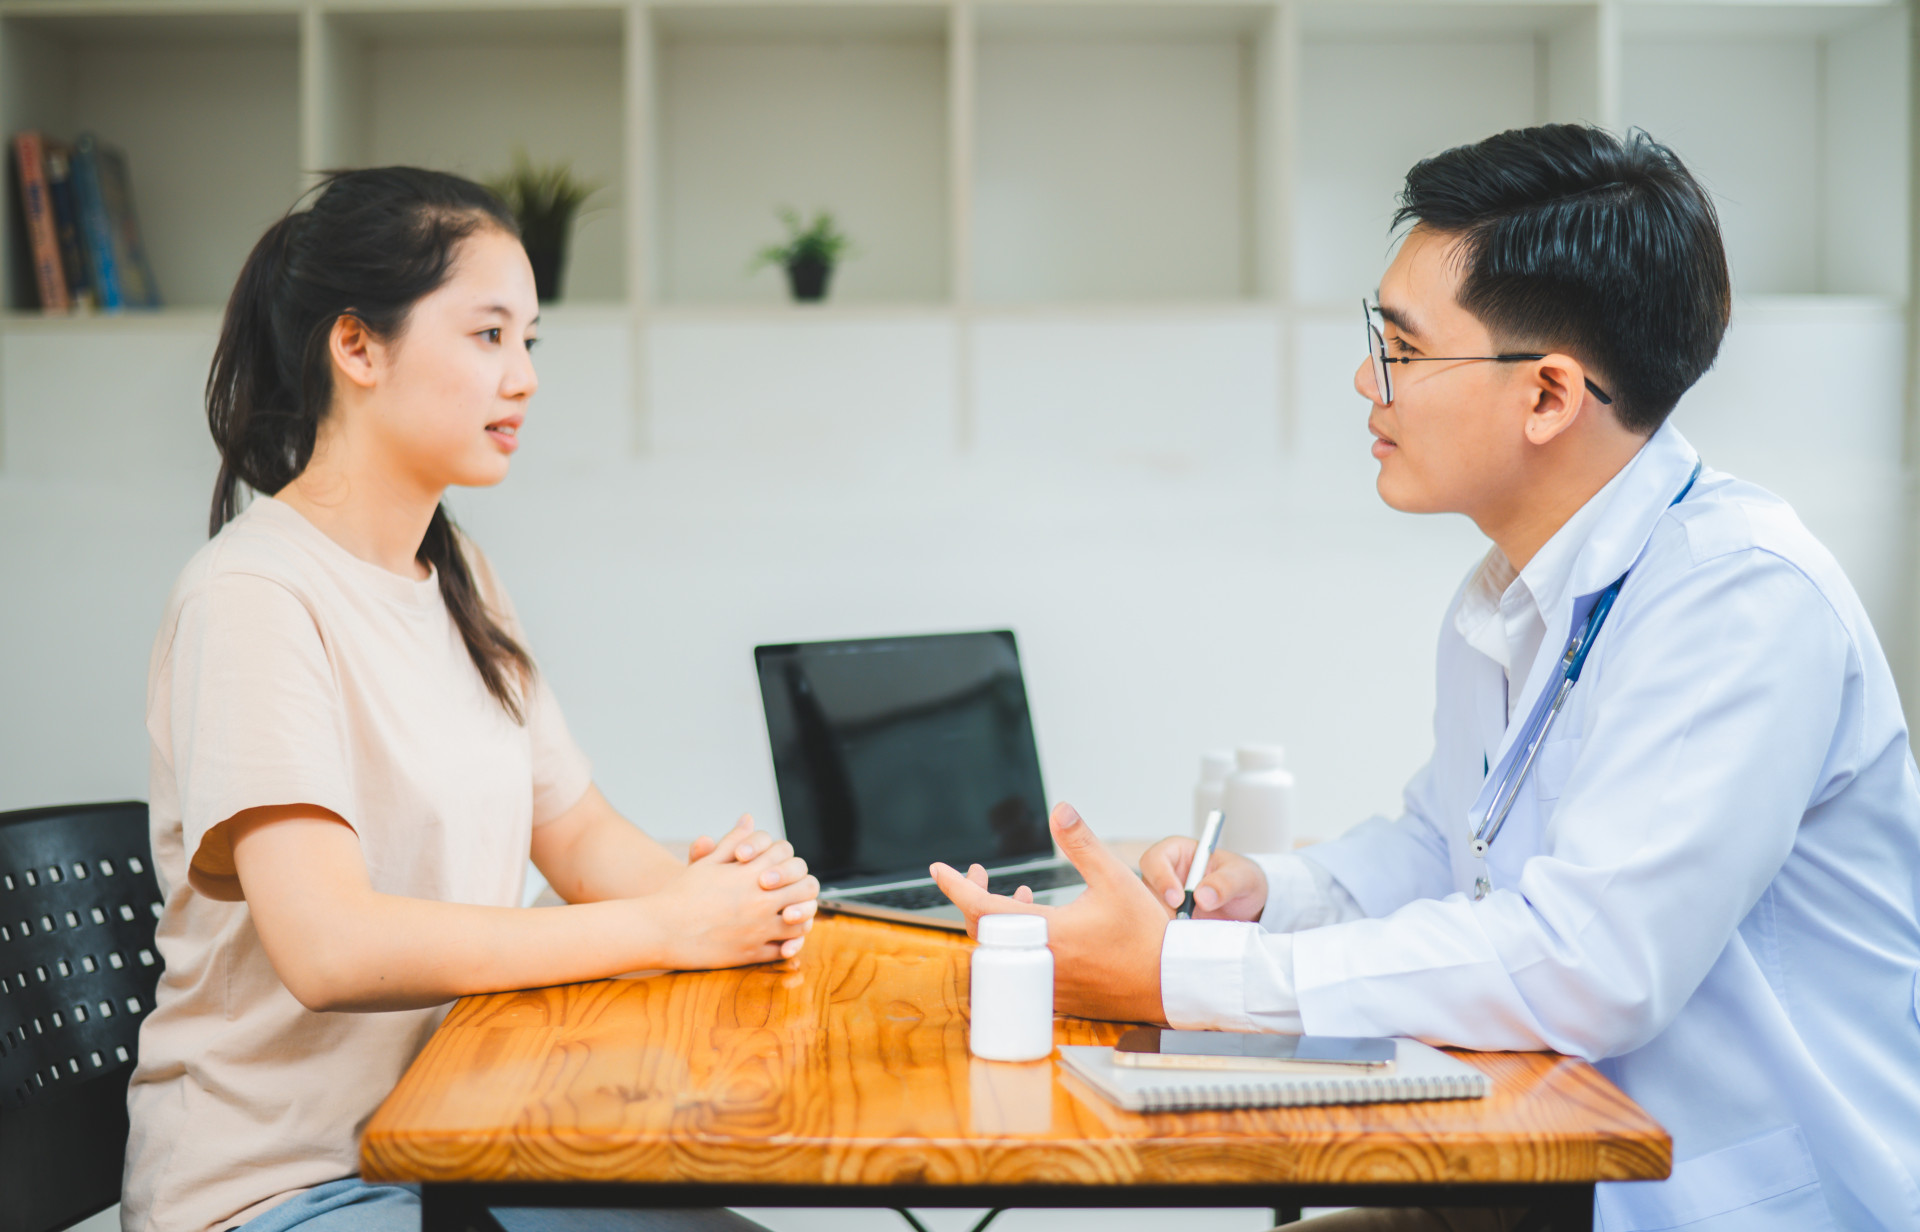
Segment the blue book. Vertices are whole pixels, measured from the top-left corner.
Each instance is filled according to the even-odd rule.
[[[90,279],[99,309],[119,311],[124,304],[115,255],[113,225],[108,213],[101,182],[97,142],[92,134],[83,134],[74,142],[71,171],[77,209],[81,246],[87,260]]]
[[[80,238],[78,209],[71,173],[72,150],[70,146],[62,142],[47,142],[44,153],[49,191],[55,217],[56,233],[62,263],[70,295],[77,308],[92,308],[96,303]]]
[[[156,280],[146,254],[134,208],[131,181],[125,156],[118,148],[101,143],[95,147],[95,164],[114,247],[114,265],[119,278],[123,307],[153,309],[161,306]]]

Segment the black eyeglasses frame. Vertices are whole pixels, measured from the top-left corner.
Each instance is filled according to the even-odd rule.
[[[1394,357],[1387,354],[1384,334],[1374,323],[1376,308],[1363,298],[1362,302],[1368,338],[1368,347],[1377,389],[1384,403],[1390,404],[1393,400],[1390,365],[1420,362],[1523,362],[1543,359],[1546,355],[1516,353],[1486,356],[1436,356]],[[1586,387],[1602,405],[1612,405],[1613,399],[1588,377],[1583,379]]]

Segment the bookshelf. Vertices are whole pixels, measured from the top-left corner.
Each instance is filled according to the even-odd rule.
[[[222,305],[252,241],[282,212],[300,185],[299,19],[290,11],[191,12],[160,8],[106,12],[68,4],[0,17],[0,108],[8,134],[33,127],[66,138],[94,129],[129,151],[139,218],[157,280],[168,303],[191,307]],[[9,274],[9,308],[26,307],[21,280]],[[9,239],[7,263],[11,272],[26,266],[15,239]]]
[[[916,425],[941,407],[949,446],[970,447],[981,424],[1010,412],[981,404],[1022,378],[995,357],[1036,353],[1019,335],[1069,322],[1091,366],[1155,334],[1178,356],[1195,313],[1244,342],[1249,311],[1273,336],[1232,363],[1293,366],[1303,327],[1370,289],[1390,252],[1386,224],[1400,177],[1415,158],[1504,127],[1557,119],[1643,125],[1676,145],[1717,192],[1743,296],[1866,296],[1904,313],[1910,249],[1909,16],[1898,0],[1785,3],[1234,0],[1201,3],[995,0],[735,3],[731,0],[0,0],[0,116],[7,130],[101,131],[128,151],[143,226],[170,313],[218,308],[250,243],[318,168],[413,160],[482,177],[505,167],[516,146],[606,185],[575,234],[565,299],[614,311],[624,324],[631,449],[651,448],[655,395],[684,406],[695,359],[776,363],[782,330],[826,330],[855,350],[904,326],[948,333],[941,356],[923,365],[941,387],[897,396]],[[858,247],[822,308],[787,304],[779,270],[746,271],[753,249],[778,237],[778,205],[835,210]],[[28,329],[21,243],[3,246],[10,330]],[[1285,449],[1304,414],[1284,373],[1272,381],[1277,447]],[[110,351],[121,334],[82,317],[30,328],[78,331]]]

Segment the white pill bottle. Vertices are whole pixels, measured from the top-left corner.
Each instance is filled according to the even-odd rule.
[[[1047,921],[1041,916],[1008,913],[981,916],[976,929],[978,944],[972,955],[970,993],[970,1050],[975,1057],[996,1061],[1032,1061],[1049,1057],[1053,1050],[1054,960],[1047,946]]]
[[[1285,767],[1284,749],[1277,745],[1243,745],[1235,750],[1236,769],[1226,782],[1223,794],[1225,820],[1219,846],[1238,853],[1284,853],[1292,849],[1294,779]]]

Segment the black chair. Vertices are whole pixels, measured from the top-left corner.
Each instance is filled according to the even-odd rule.
[[[161,966],[153,938],[162,900],[151,865],[146,804],[129,802],[46,808],[0,814],[0,1232],[57,1232],[118,1202],[128,1127],[126,1096],[141,1021],[151,1009]]]

